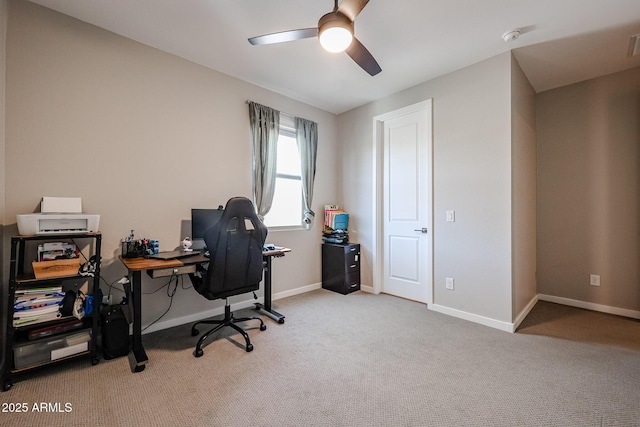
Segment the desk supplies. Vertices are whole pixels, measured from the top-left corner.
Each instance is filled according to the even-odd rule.
[[[37,261],[47,261],[59,259],[63,259],[78,258],[79,253],[75,244],[66,242],[49,242],[38,245],[37,257]]]
[[[20,298],[16,298],[16,302],[14,304],[14,311],[23,311],[36,309],[54,305],[58,307],[61,303],[65,295],[62,293],[57,293],[55,294],[47,295],[30,298],[26,299]]]
[[[22,311],[13,313],[13,326],[16,327],[27,325],[35,324],[57,319],[61,317],[58,306],[50,306]]]
[[[34,340],[45,337],[59,334],[77,329],[83,328],[83,321],[78,319],[74,319],[65,321],[61,319],[61,323],[56,324],[51,326],[47,326],[39,328],[35,328],[28,331],[28,340]]]
[[[15,327],[30,324],[35,324],[56,319],[61,317],[59,309],[65,295],[62,291],[62,286],[53,286],[55,287],[16,290],[13,307],[14,311],[13,318],[13,326]]]
[[[130,235],[122,239],[121,246],[121,253],[124,258],[133,258],[156,254],[159,252],[159,241],[142,237],[136,240],[132,229]]]
[[[323,242],[327,243],[348,244],[349,240],[348,235],[349,214],[343,210],[337,205],[325,205],[325,217],[323,235]]]
[[[46,279],[77,275],[80,267],[80,258],[73,258],[71,259],[61,259],[50,261],[45,261],[39,262],[33,261],[32,264],[33,271],[36,279]]]
[[[193,243],[190,237],[186,237],[182,240],[181,244],[183,248],[184,251],[192,251],[191,246],[192,248]]]

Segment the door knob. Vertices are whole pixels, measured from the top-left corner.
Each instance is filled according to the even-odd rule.
[[[428,233],[428,229],[425,227],[424,227],[420,229],[416,229],[413,231],[420,231],[422,233],[426,233],[424,234]]]

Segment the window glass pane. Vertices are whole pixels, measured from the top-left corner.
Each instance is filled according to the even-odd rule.
[[[291,137],[280,134],[278,141],[277,164],[277,173],[290,175],[301,176],[301,172],[300,159],[297,147],[296,139]]]
[[[264,219],[264,223],[270,227],[302,226],[302,201],[301,172],[300,159],[295,136],[293,117],[287,122],[281,114],[281,123],[278,144],[277,161],[276,165],[277,171],[274,196],[271,209]]]
[[[292,226],[301,225],[302,221],[302,200],[301,181],[296,179],[276,178],[276,184],[275,193],[271,209],[265,218],[264,223],[268,226]]]

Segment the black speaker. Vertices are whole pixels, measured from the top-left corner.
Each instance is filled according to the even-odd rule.
[[[102,333],[102,350],[104,359],[107,360],[125,356],[130,352],[129,325],[123,312],[121,305],[112,305],[104,308],[101,313]]]

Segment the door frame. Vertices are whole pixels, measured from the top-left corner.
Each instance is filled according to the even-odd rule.
[[[429,217],[427,225],[431,234],[430,255],[426,261],[430,264],[430,272],[427,294],[427,305],[433,304],[434,280],[433,262],[434,256],[433,193],[433,98],[373,117],[373,140],[372,219],[372,243],[373,293],[378,294],[382,292],[383,278],[383,263],[381,259],[383,252],[383,202],[384,174],[383,164],[384,156],[384,122],[391,119],[404,115],[424,110],[428,116],[428,120],[431,125],[431,131],[428,135],[428,164],[430,177],[426,196],[430,203]]]

